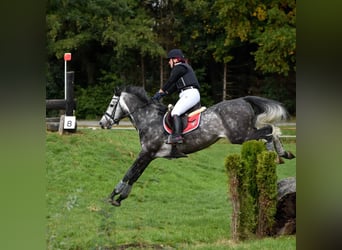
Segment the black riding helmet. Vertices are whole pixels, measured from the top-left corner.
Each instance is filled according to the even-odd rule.
[[[179,49],[173,49],[169,51],[167,55],[167,59],[174,58],[179,58],[183,59],[185,58],[181,50]]]

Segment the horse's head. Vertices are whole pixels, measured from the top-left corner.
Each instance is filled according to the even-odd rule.
[[[151,102],[150,98],[147,95],[144,89],[140,87],[128,86],[121,89],[116,89],[111,101],[105,113],[102,117],[99,123],[102,128],[106,128],[110,129],[113,124],[118,124],[121,119],[125,117],[129,117],[133,119],[131,116],[136,114],[143,108],[147,107]]]
[[[113,124],[119,124],[119,122],[122,117],[122,112],[120,104],[120,100],[121,92],[116,89],[112,98],[106,111],[99,122],[99,124],[103,130],[105,128],[109,129],[111,128]]]

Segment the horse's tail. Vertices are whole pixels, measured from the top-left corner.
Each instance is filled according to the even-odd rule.
[[[243,98],[243,99],[252,105],[253,108],[256,115],[255,126],[258,128],[264,127],[266,125],[272,125],[277,122],[284,120],[286,120],[289,116],[287,111],[283,105],[281,103],[274,100],[264,98],[255,96],[247,96]]]

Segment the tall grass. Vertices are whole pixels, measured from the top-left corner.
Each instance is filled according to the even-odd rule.
[[[140,149],[137,132],[130,130],[99,130],[83,129],[74,134],[61,136],[56,133],[46,133],[46,144],[47,188],[46,194],[47,210],[47,231],[46,238],[48,249],[241,249],[295,249],[296,236],[264,239],[236,244],[230,241],[230,226],[231,206],[228,197],[228,184],[224,166],[224,159],[228,154],[240,153],[241,145],[232,145],[222,140],[207,149],[177,160],[158,159],[152,162],[134,186],[130,197],[123,201],[121,207],[113,207],[106,200],[114,186],[122,177],[133,162]],[[286,160],[285,164],[278,165],[277,172],[279,179],[295,175],[296,160]],[[297,144],[289,142],[284,146],[295,153]]]

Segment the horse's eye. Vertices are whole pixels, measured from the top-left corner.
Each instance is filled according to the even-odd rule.
[[[114,105],[112,104],[110,104],[110,107],[114,107]]]

